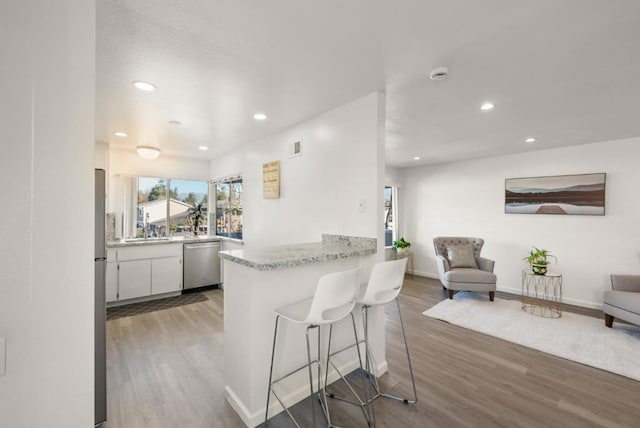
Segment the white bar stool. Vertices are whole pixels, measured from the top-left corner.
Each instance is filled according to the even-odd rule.
[[[320,325],[330,325],[343,319],[351,314],[355,304],[355,299],[359,284],[360,268],[349,270],[325,275],[320,278],[313,298],[283,307],[275,310],[276,315],[270,371],[265,414],[265,427],[267,426],[270,396],[272,393],[296,426],[301,427],[273,388],[275,384],[305,368],[309,370],[309,384],[312,397],[314,394],[312,365],[317,363],[318,375],[317,395],[329,427],[332,427],[325,391],[321,388],[322,376],[320,342]],[[273,380],[273,370],[278,329],[278,324],[281,317],[293,323],[307,325],[306,333],[307,363],[277,379]],[[312,361],[309,336],[309,331],[317,327],[318,345],[318,356]],[[315,427],[315,409],[313,415]],[[331,338],[329,336],[329,348]]]
[[[362,406],[367,406],[380,396],[400,401],[406,404],[415,404],[417,400],[417,394],[410,356],[398,297],[403,284],[407,261],[407,258],[378,263],[373,268],[368,284],[361,286],[355,302],[362,305],[362,316],[364,332],[364,341],[356,341],[356,343],[329,355],[329,358],[354,346],[359,347],[360,343],[365,342],[365,355],[366,375],[369,379],[373,378],[373,386],[376,392],[364,402],[360,399],[356,402],[338,397],[329,392],[328,397],[337,399]],[[397,305],[412,384],[414,394],[412,399],[398,397],[381,392],[377,379],[371,371],[371,366],[376,367],[369,345],[368,326],[368,308],[375,306],[385,305],[395,300]],[[368,419],[373,420],[373,411]],[[325,376],[325,390],[327,385]]]

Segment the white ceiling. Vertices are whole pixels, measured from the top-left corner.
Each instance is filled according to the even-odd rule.
[[[195,0],[180,2],[168,0],[97,0],[97,139],[119,146],[156,145],[166,153],[209,159],[379,89],[387,93],[386,161],[390,166],[411,166],[639,136],[640,68],[640,1],[634,0],[481,0],[320,0]],[[449,66],[450,76],[446,81],[429,81],[429,70],[439,66]],[[130,82],[137,80],[149,81],[159,88],[151,93],[139,92]],[[481,112],[478,106],[485,101],[495,102],[495,111]],[[255,112],[264,112],[269,117],[264,123],[252,119]],[[126,131],[130,136],[123,140],[113,135],[115,131]],[[538,139],[533,145],[523,142],[530,135]],[[211,148],[207,153],[197,150],[200,144]],[[167,123],[173,120],[181,121],[180,127]]]

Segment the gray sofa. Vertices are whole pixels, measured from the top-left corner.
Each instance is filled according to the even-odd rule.
[[[605,315],[605,325],[611,329],[614,319],[617,318],[635,324],[640,325],[640,275],[611,275],[612,290],[605,291],[603,297],[603,311]]]
[[[453,299],[455,290],[464,290],[478,292],[488,292],[490,300],[494,300],[497,278],[493,272],[495,261],[479,256],[485,241],[481,238],[465,237],[435,237],[433,240],[435,249],[437,266],[440,280],[444,288],[448,290],[449,299]],[[455,253],[455,249],[465,249],[472,252],[466,259]],[[453,256],[458,260],[449,260]]]

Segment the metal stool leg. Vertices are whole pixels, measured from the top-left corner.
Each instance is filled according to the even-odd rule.
[[[360,405],[368,424],[371,426],[370,419],[368,413],[365,409],[365,403],[360,397],[354,389],[351,384],[337,367],[331,360],[331,357],[348,349],[355,345],[350,345],[332,354],[331,351],[332,329],[333,325],[330,325],[328,348],[326,362],[325,366],[326,368],[324,388],[325,394],[325,400],[328,395],[331,399],[332,398],[347,402],[353,404]],[[331,393],[327,394],[326,391],[328,383],[328,373],[331,366],[347,386],[357,401],[352,401],[338,397]],[[352,313],[351,315],[356,347],[359,343],[355,326],[355,320]],[[358,349],[359,363],[360,367],[363,371],[362,362],[359,351]],[[363,391],[365,390],[364,380],[362,383]]]
[[[269,406],[270,398],[272,387],[272,380],[274,360],[277,335],[279,318],[278,314],[275,321],[274,334],[271,360],[269,378],[268,390],[266,402],[265,419],[265,427],[268,419]]]
[[[417,394],[415,382],[410,356],[404,325],[400,306],[398,298],[395,298],[397,304],[400,322],[408,363],[408,365],[412,382],[414,396],[412,400],[407,399],[398,397],[388,394],[381,393],[382,396],[404,402],[406,404],[413,404],[417,403]]]
[[[321,378],[322,380],[320,353],[320,327],[312,325],[307,327],[306,332],[307,364],[294,370],[273,381],[273,369],[275,358],[275,350],[276,346],[279,320],[279,316],[276,316],[271,362],[269,377],[269,383],[265,411],[265,428],[268,423],[269,402],[272,393],[297,428],[301,428],[285,404],[280,398],[273,388],[274,384],[281,381],[289,376],[302,370],[307,367],[309,376],[310,398],[313,402],[314,391],[312,375],[312,364],[318,364],[318,388],[317,395],[321,405],[324,414],[328,422],[328,426],[331,427],[330,418],[328,409],[326,396],[320,387]],[[311,360],[311,353],[309,335],[309,330],[317,327],[318,333],[318,352],[317,359]],[[316,421],[315,408],[312,401],[313,423],[316,427]],[[324,395],[324,402],[322,398]]]

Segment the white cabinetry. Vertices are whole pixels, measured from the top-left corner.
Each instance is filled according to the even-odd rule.
[[[151,295],[151,260],[136,260],[132,261],[125,261],[117,263],[119,272],[118,278],[119,286],[119,300],[124,300],[147,296]]]
[[[112,263],[108,262],[106,272],[106,287],[105,291],[106,295],[106,302],[112,302],[118,300],[118,266],[115,261]]]
[[[182,257],[166,257],[168,258],[156,259],[151,260],[151,277],[152,281],[151,290],[151,294],[159,294],[178,291],[182,289],[182,279],[183,275],[182,262]]]
[[[182,262],[183,244],[155,244],[126,247],[109,248],[107,254],[107,274],[106,285],[107,302],[114,302],[142,298],[165,293],[178,292],[182,289],[183,266]]]

